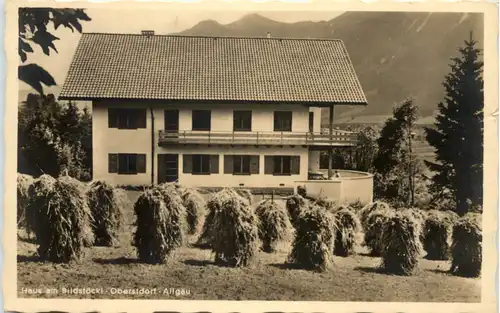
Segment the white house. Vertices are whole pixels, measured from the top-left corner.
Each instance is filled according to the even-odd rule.
[[[92,101],[93,130],[93,178],[120,185],[144,185],[174,181],[191,186],[208,187],[291,188],[299,181],[308,181],[308,171],[319,169],[319,151],[335,147],[349,146],[355,144],[356,134],[339,130],[326,133],[321,132],[321,108],[328,107],[333,120],[333,105],[366,105],[366,99],[342,41],[338,40],[312,39],[213,37],[155,35],[149,30],[138,34],[108,34],[86,33],[82,35],[59,98],[65,100],[81,100]]]

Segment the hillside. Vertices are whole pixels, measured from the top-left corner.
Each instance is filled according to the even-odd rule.
[[[424,122],[431,121],[438,102],[442,100],[444,93],[442,82],[449,69],[449,59],[457,55],[457,49],[469,35],[470,31],[474,30],[474,36],[481,44],[483,36],[482,15],[465,13],[385,12],[348,12],[328,21],[314,22],[282,23],[254,14],[250,14],[235,22],[223,25],[215,21],[203,21],[192,28],[179,33],[185,35],[226,36],[250,36],[265,37],[268,31],[274,37],[315,38],[336,38],[344,41],[369,102],[368,107],[340,107],[336,109],[336,120],[344,122],[382,122],[390,115],[393,104],[409,96],[415,96]]]

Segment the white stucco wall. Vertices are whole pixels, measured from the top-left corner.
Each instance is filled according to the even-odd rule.
[[[241,183],[248,187],[278,187],[282,184],[288,187],[293,187],[295,181],[307,179],[308,161],[308,149],[300,147],[237,147],[239,148],[198,146],[188,148],[184,146],[158,147],[158,140],[159,130],[164,129],[164,110],[169,108],[174,109],[179,109],[179,130],[191,130],[192,123],[191,114],[192,109],[210,109],[212,113],[211,127],[213,131],[233,131],[233,110],[252,110],[252,131],[259,131],[272,132],[274,120],[273,110],[289,110],[293,112],[292,132],[308,132],[309,110],[317,110],[299,105],[287,105],[273,106],[268,104],[252,105],[208,104],[187,104],[177,105],[169,103],[155,104],[153,108],[154,116],[154,141],[155,145],[154,168],[154,180],[157,181],[157,153],[179,153],[179,183],[195,186],[237,186]],[[151,184],[151,129],[152,123],[149,109],[146,115],[147,123],[146,129],[139,129],[129,130],[108,128],[108,107],[148,107],[145,103],[133,102],[110,102],[102,101],[93,104],[92,112],[93,120],[93,177],[97,180],[105,180],[113,184],[122,185],[144,185]],[[223,157],[219,157],[219,163],[220,174],[214,174],[207,176],[182,174],[182,153],[215,154],[260,154],[260,175],[242,176],[223,174]],[[108,157],[109,153],[139,153],[146,154],[146,173],[134,175],[121,175],[114,173],[108,173]],[[300,175],[280,176],[264,175],[264,155],[300,155]],[[319,131],[321,115],[319,110],[315,115],[314,131]]]
[[[294,188],[296,180],[302,180],[307,179],[308,152],[307,148],[264,148],[240,147],[236,148],[208,147],[178,147],[170,149],[160,148],[157,153],[179,153],[179,183],[191,186],[208,187],[212,186],[217,187],[238,187],[241,183],[246,187],[289,187]],[[220,154],[219,159],[219,174],[201,175],[186,174],[182,173],[183,165],[183,154]],[[265,155],[287,155],[300,156],[300,175],[280,176],[264,175],[264,159]],[[259,164],[259,175],[242,175],[224,174],[224,162],[223,155],[260,155]],[[155,166],[155,172],[157,172],[157,163]]]

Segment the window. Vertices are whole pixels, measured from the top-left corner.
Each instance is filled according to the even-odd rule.
[[[193,110],[192,113],[192,130],[201,131],[210,131],[211,129],[211,111],[209,110]]]
[[[210,155],[193,155],[192,158],[193,163],[192,172],[194,174],[210,174]]]
[[[290,111],[275,111],[274,114],[274,131],[291,131],[292,129],[292,112]]]
[[[146,109],[130,109],[112,108],[108,108],[108,128],[128,129],[146,128]]]
[[[314,129],[314,112],[309,112],[309,132],[312,133]]]
[[[264,174],[267,175],[300,175],[300,156],[265,156],[264,159],[265,164],[264,165]]]
[[[233,174],[247,175],[251,175],[250,166],[250,156],[246,155],[247,156],[233,156]]]
[[[274,159],[274,170],[273,174],[276,175],[290,175],[291,173],[291,157],[289,156],[275,156]]]
[[[128,174],[146,173],[146,154],[109,154],[108,165],[109,173]]]
[[[250,111],[234,111],[233,114],[233,130],[236,131],[251,131],[252,127],[252,112]]]

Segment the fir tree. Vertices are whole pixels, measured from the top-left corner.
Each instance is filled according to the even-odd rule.
[[[483,163],[483,109],[484,105],[483,90],[483,80],[482,75],[483,63],[480,59],[481,51],[477,48],[471,32],[470,39],[466,41],[464,47],[459,49],[460,57],[452,58],[451,69],[443,84],[446,92],[444,102],[439,103],[435,126],[434,128],[426,128],[426,138],[429,144],[436,149],[436,162],[426,162],[430,169],[437,173],[433,178],[433,184],[432,188],[435,193],[450,191],[452,197],[456,204],[456,212],[461,215],[467,214],[470,204],[478,204],[482,203]]]

